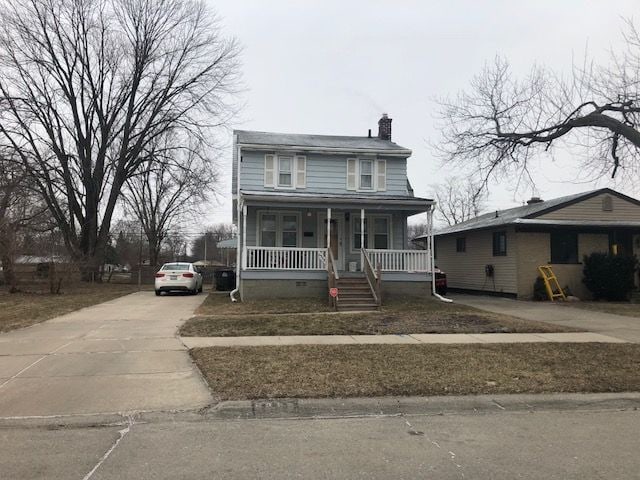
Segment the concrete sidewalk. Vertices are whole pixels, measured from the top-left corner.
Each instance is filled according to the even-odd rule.
[[[198,409],[212,402],[209,391],[183,345],[176,336],[177,329],[204,300],[205,296],[168,296],[156,297],[153,292],[139,292],[81,310],[23,329],[0,335],[0,417],[88,414],[135,411]]]
[[[337,335],[273,336],[210,337],[180,337],[187,348],[193,348],[217,346],[272,346],[295,345],[332,345],[365,344],[480,344],[503,343],[539,343],[544,342],[567,343],[586,343],[590,342],[611,343],[626,343],[620,339],[589,332],[570,333],[498,333],[476,334],[422,334],[400,335]]]
[[[519,318],[581,329],[620,339],[629,342],[640,343],[640,318],[631,317],[581,309],[565,304],[526,301],[497,297],[460,294],[452,294],[448,295],[457,303],[496,313],[514,316]]]

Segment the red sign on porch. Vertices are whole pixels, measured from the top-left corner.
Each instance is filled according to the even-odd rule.
[[[338,288],[330,288],[329,292],[330,296],[336,298],[338,295]]]

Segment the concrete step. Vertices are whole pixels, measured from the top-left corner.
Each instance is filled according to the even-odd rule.
[[[340,292],[339,297],[339,298],[344,299],[359,299],[364,298],[369,299],[373,299],[373,296],[370,291],[364,292]]]
[[[341,312],[356,311],[377,311],[377,304],[366,304],[368,305],[363,304],[361,305],[357,304],[355,305],[350,304],[346,305],[338,305],[337,310]]]

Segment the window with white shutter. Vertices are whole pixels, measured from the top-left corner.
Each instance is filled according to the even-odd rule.
[[[296,188],[306,188],[306,156],[297,156],[296,159],[296,185],[295,183]]]
[[[386,191],[386,160],[377,160],[377,191]]]
[[[275,187],[275,156],[271,154],[267,154],[265,157],[264,180],[264,187]]]
[[[357,177],[356,166],[357,160],[353,158],[349,158],[351,159],[347,159],[347,190],[357,190]]]

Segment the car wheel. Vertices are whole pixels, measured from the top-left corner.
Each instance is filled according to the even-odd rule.
[[[155,290],[155,294],[156,296],[160,296],[161,295],[161,291],[159,290]]]

